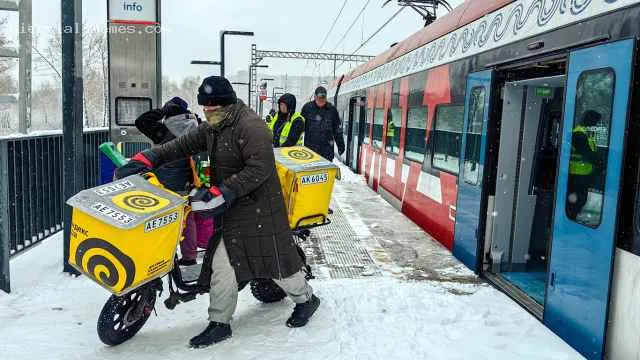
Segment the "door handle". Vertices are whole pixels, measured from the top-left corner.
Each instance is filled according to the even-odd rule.
[[[455,222],[456,218],[456,214],[457,210],[456,206],[452,205],[449,205],[449,219],[454,222]]]
[[[550,280],[549,285],[550,287],[554,287],[555,285],[555,272],[552,272],[550,276]]]

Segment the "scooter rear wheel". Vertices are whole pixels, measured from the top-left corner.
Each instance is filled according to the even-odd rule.
[[[255,279],[250,282],[251,291],[254,297],[258,300],[264,303],[270,303],[279,302],[287,296],[285,292],[271,279]]]
[[[115,346],[123,343],[132,338],[145,324],[154,309],[156,298],[156,289],[150,285],[146,285],[133,291],[126,295],[120,297],[113,295],[108,299],[103,308],[99,317],[97,325],[98,336],[103,343],[109,346]]]

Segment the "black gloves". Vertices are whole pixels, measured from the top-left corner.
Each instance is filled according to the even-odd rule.
[[[137,154],[125,165],[117,169],[116,170],[115,175],[117,179],[121,179],[135,174],[139,174],[154,168],[152,161],[151,162],[150,158],[154,158],[150,150],[146,150],[142,152]]]
[[[221,187],[214,186],[210,188],[199,188],[192,191],[189,196],[192,211],[200,214],[206,217],[217,217],[222,215],[233,203],[235,199],[235,194],[223,185],[219,186]]]

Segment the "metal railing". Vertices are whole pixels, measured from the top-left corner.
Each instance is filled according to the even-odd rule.
[[[0,289],[10,292],[9,271],[9,259],[62,229],[65,199],[63,197],[63,141],[61,132],[53,132],[46,135],[0,138]],[[108,140],[108,131],[104,129],[86,130],[83,135],[84,154],[85,158],[84,169],[84,188],[97,186],[100,172],[98,146]]]

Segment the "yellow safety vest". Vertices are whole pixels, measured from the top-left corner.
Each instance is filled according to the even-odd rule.
[[[387,132],[387,137],[394,137],[395,135],[395,125],[393,123],[389,123],[388,125]]]
[[[572,146],[571,158],[569,165],[569,173],[573,175],[584,176],[590,175],[594,172],[594,167],[592,163],[588,159],[584,159],[584,155]],[[597,145],[595,137],[589,134],[585,128],[581,126],[578,126],[573,129],[573,134],[583,134],[587,136],[588,142],[589,151],[595,154],[597,151]]]
[[[290,120],[285,122],[281,131],[280,136],[279,144],[281,145],[285,143],[290,133],[292,124],[297,120],[301,120],[304,124],[305,120],[304,118],[299,112],[295,112],[292,116]],[[276,123],[278,119],[279,113],[274,115],[268,125],[273,134],[274,130],[275,132],[274,128]],[[304,145],[304,129],[297,143],[297,145]]]

